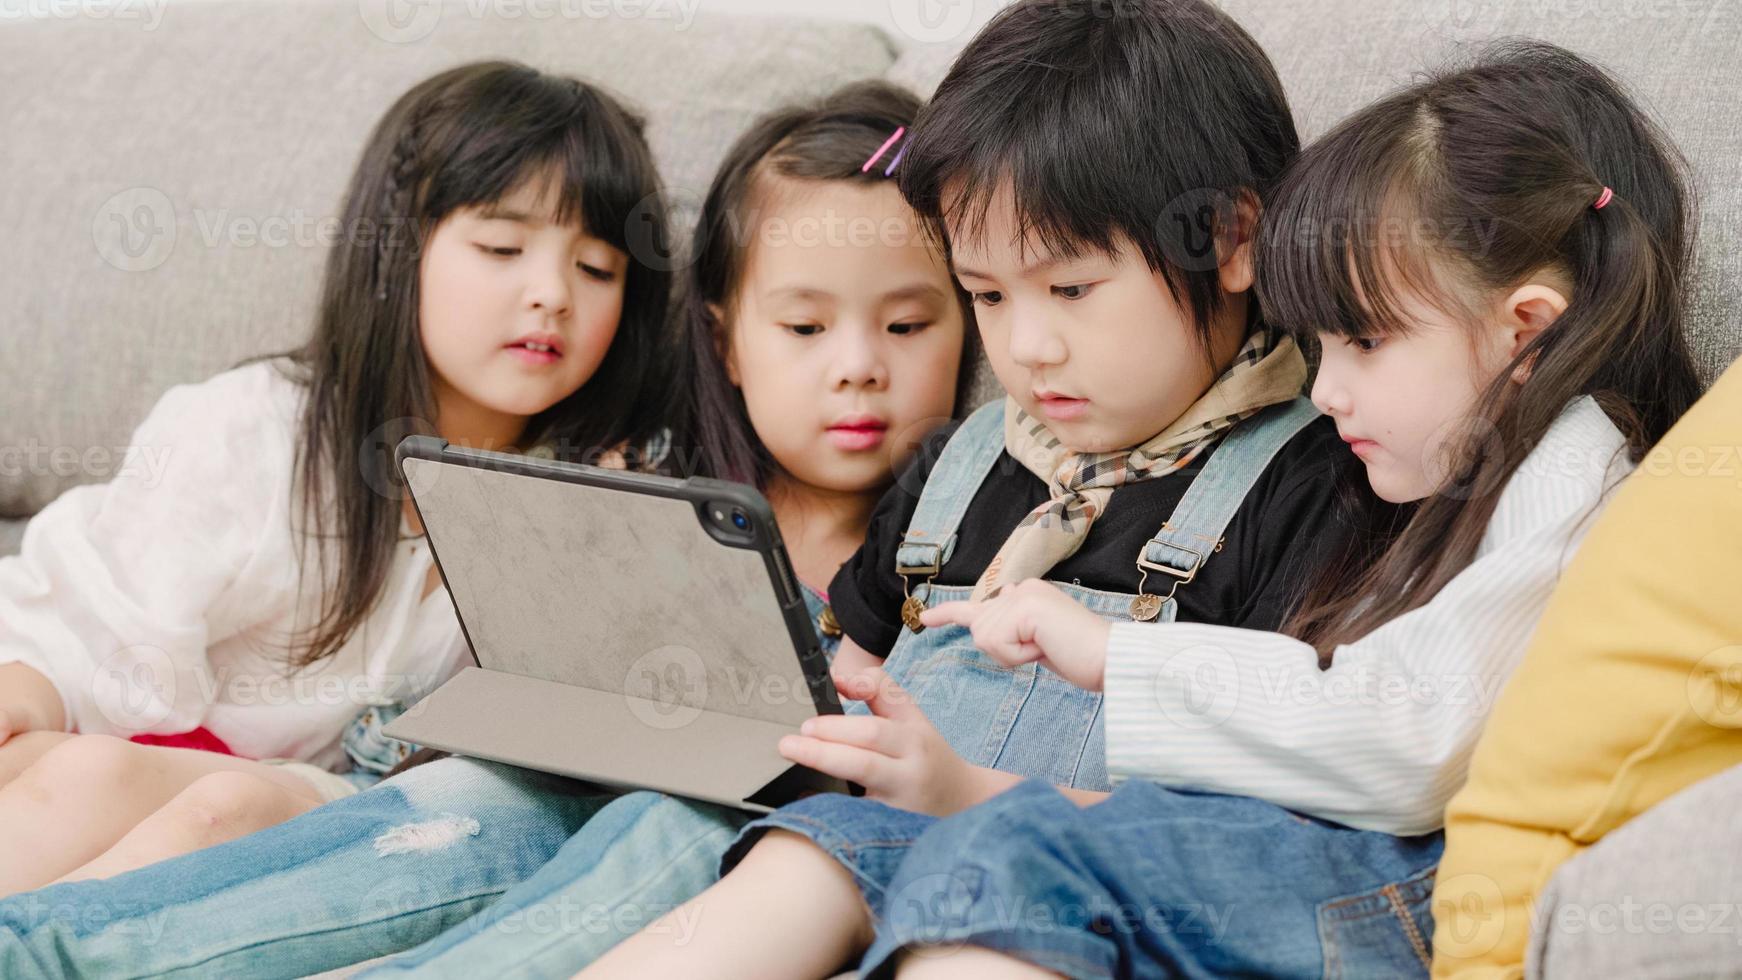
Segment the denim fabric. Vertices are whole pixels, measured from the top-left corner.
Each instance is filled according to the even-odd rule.
[[[574,782],[492,763],[450,757],[409,771],[370,789],[249,837],[106,880],[64,884],[0,900],[0,977],[301,977],[408,949],[471,917],[548,862],[570,836],[614,797]]]
[[[886,886],[876,940],[860,965],[866,978],[885,974],[897,949],[918,947],[915,956],[968,944],[997,949],[1070,977],[1207,978],[1234,976],[1393,978],[1428,975],[1433,874],[1442,848],[1442,834],[1405,838],[1331,825],[1255,799],[1178,791],[1145,782],[1127,783],[1099,805],[1080,807],[1051,787],[1031,780],[969,811],[938,821],[916,841]]]
[[[1093,791],[1108,789],[1102,694],[1083,691],[1039,664],[1005,668],[978,651],[967,628],[949,626],[902,631],[884,663],[889,676],[903,686],[956,752],[969,763]],[[1232,430],[1200,472],[1139,557],[1186,573],[1209,552],[1205,542],[1216,542],[1280,448],[1319,414],[1308,402],[1298,399],[1260,414]],[[950,559],[960,523],[987,474],[1004,451],[1002,401],[978,409],[953,435],[929,475],[897,553],[897,572],[927,607],[968,597],[971,588],[932,585],[929,578]],[[1070,582],[1052,583],[1104,619],[1129,619],[1135,595],[1092,590]],[[1176,578],[1160,572],[1153,577],[1152,595],[1168,595]],[[1172,622],[1178,614],[1178,603],[1167,598],[1154,621]],[[862,714],[863,704],[846,710]]]
[[[903,861],[906,851],[937,819],[864,798],[835,794],[819,794],[786,806],[748,824],[722,857],[718,867],[722,876],[736,866],[764,834],[771,830],[784,830],[803,836],[833,857],[852,874],[873,914],[881,916],[888,887]]]
[[[714,883],[720,856],[749,817],[749,813],[650,792],[636,792],[620,797],[604,807],[561,847],[555,857],[487,910],[421,946],[361,974],[366,977],[406,976],[449,977],[509,974],[521,980],[565,980],[618,943]],[[696,923],[679,918],[671,926],[683,937]]]

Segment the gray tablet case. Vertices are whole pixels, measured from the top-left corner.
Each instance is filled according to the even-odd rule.
[[[748,486],[705,479],[680,480],[452,447],[440,439],[414,435],[398,447],[398,460],[475,662],[385,728],[387,735],[436,748],[619,787],[652,789],[753,810],[766,810],[816,790],[848,791],[848,785],[786,762],[776,751],[777,741],[811,716],[841,709],[768,503]]]

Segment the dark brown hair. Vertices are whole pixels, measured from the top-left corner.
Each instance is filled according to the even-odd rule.
[[[1683,276],[1688,264],[1692,218],[1681,158],[1671,143],[1608,74],[1569,51],[1539,41],[1507,40],[1486,49],[1470,67],[1442,72],[1359,112],[1307,149],[1286,177],[1263,220],[1255,251],[1257,290],[1268,316],[1308,344],[1321,333],[1349,339],[1408,333],[1412,328],[1401,302],[1411,296],[1470,324],[1487,299],[1545,274],[1572,285],[1565,312],[1525,346],[1476,401],[1467,436],[1452,441],[1443,460],[1449,478],[1438,492],[1415,505],[1404,527],[1371,565],[1331,562],[1285,629],[1315,645],[1322,657],[1430,599],[1473,560],[1501,490],[1571,399],[1594,395],[1621,430],[1635,462],[1699,396],[1700,384],[1683,335]],[[1601,211],[1593,206],[1607,186],[1615,196]],[[1513,383],[1514,369],[1529,364],[1528,381]]]
[[[1022,0],[1000,11],[964,49],[918,119],[899,176],[903,195],[935,231],[977,241],[993,198],[1007,183],[1013,193],[1017,233],[1025,246],[1031,236],[1056,257],[1112,252],[1120,239],[1130,241],[1190,314],[1204,351],[1212,350],[1218,313],[1229,300],[1218,279],[1218,249],[1234,226],[1236,201],[1265,202],[1301,146],[1284,90],[1270,60],[1253,38],[1227,15],[1205,0],[1141,0],[1112,4]],[[1249,306],[1248,331],[1258,324],[1259,309]]]
[[[741,392],[731,383],[719,351],[725,327],[711,310],[731,310],[748,254],[744,228],[754,223],[754,209],[760,183],[769,177],[876,184],[890,180],[883,172],[899,150],[891,146],[878,166],[863,170],[864,162],[900,128],[912,125],[921,101],[910,92],[880,81],[851,83],[817,102],[781,108],[759,118],[731,147],[715,175],[695,226],[682,321],[689,400],[677,446],[695,446],[695,473],[751,484],[763,490],[778,466],[752,428]],[[964,318],[964,345],[955,403],[961,407],[978,350],[971,305],[965,293],[955,287]]]
[[[289,372],[308,389],[296,451],[304,542],[313,548],[323,594],[320,614],[291,660],[302,667],[334,654],[366,619],[381,595],[400,535],[404,490],[392,460],[398,439],[414,431],[432,431],[437,407],[419,336],[420,258],[428,237],[442,220],[459,209],[494,203],[532,180],[552,179],[559,192],[557,221],[580,223],[591,234],[630,254],[621,320],[604,360],[582,388],[530,421],[524,439],[549,444],[564,458],[646,441],[663,421],[655,398],[667,388],[659,340],[667,315],[669,274],[637,260],[626,234],[638,214],[637,235],[665,236],[658,177],[638,117],[593,85],[500,60],[461,66],[429,78],[404,94],[375,126],[346,192],[343,226],[348,232],[328,256],[316,326],[307,344],[290,354]]]

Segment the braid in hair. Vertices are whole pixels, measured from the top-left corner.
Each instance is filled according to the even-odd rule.
[[[419,152],[422,134],[422,113],[416,113],[406,119],[394,147],[386,172],[386,192],[383,204],[383,227],[377,237],[376,274],[376,300],[386,300],[395,235],[399,234],[400,222],[412,220],[418,190],[423,176]]]

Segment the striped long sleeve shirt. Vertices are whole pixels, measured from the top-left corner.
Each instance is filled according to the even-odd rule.
[[[1108,768],[1113,780],[1148,779],[1170,786],[1260,798],[1299,812],[1362,829],[1412,836],[1441,828],[1447,801],[1462,786],[1475,742],[1507,676],[1518,662],[1561,572],[1616,484],[1630,471],[1624,438],[1592,398],[1573,400],[1506,484],[1473,561],[1429,602],[1334,650],[1331,667],[1321,671],[1312,646],[1280,634],[1201,624],[1116,623],[1111,629],[1105,674]]]

